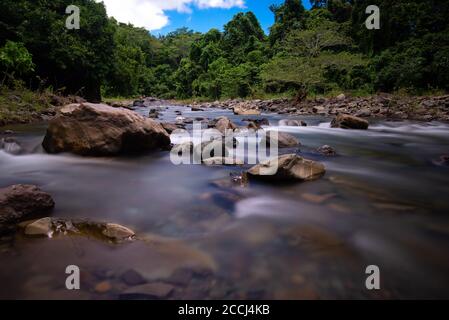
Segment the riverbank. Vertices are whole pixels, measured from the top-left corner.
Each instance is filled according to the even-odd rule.
[[[287,98],[267,100],[248,100],[238,99],[222,101],[208,102],[194,102],[189,105],[195,109],[220,108],[222,109],[255,110],[249,113],[267,112],[271,113],[295,115],[309,115],[330,116],[340,114],[347,114],[365,118],[376,118],[395,121],[404,120],[412,120],[428,122],[431,121],[449,121],[449,95],[435,96],[403,96],[388,94],[381,94],[364,97],[353,97],[342,94],[338,96],[329,98],[317,98],[309,99],[299,102]]]

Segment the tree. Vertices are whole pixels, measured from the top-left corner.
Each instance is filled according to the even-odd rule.
[[[32,61],[32,57],[31,55],[22,43],[18,43],[8,40],[4,46],[0,50],[0,71],[4,76],[1,84],[5,83],[6,78],[12,79],[16,76],[22,76],[34,71],[35,64]]]

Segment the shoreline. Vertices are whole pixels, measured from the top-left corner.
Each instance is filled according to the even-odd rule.
[[[363,97],[351,97],[342,94],[336,97],[307,99],[298,103],[288,98],[280,98],[264,100],[260,99],[249,100],[245,99],[230,99],[221,101],[205,102],[197,102],[193,101],[189,103],[179,100],[167,100],[151,97],[147,97],[136,100],[126,99],[118,101],[107,100],[103,103],[116,107],[121,107],[133,110],[138,106],[153,107],[171,105],[180,105],[198,111],[211,108],[215,108],[232,110],[237,109],[250,112],[240,115],[256,116],[264,112],[280,114],[291,116],[307,116],[314,115],[331,117],[341,113],[367,119],[382,119],[388,121],[397,121],[408,120],[424,122],[438,121],[449,122],[449,95],[435,96],[401,96],[390,94],[380,94]],[[48,108],[38,111],[34,108],[27,110],[22,108],[15,112],[10,112],[8,117],[0,119],[0,128],[11,125],[36,123],[49,120],[56,115],[58,109],[68,103],[86,101],[79,97],[65,97],[53,95],[52,100],[53,104],[49,104]]]

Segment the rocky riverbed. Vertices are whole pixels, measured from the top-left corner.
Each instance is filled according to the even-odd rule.
[[[132,299],[277,299],[446,297],[449,266],[446,256],[449,231],[448,204],[443,195],[447,193],[448,177],[449,126],[445,122],[400,120],[394,121],[350,112],[313,112],[272,110],[262,102],[228,102],[224,105],[205,104],[188,106],[147,98],[141,100],[105,105],[75,104],[56,111],[49,122],[5,127],[0,130],[0,277],[2,298]],[[191,133],[193,122],[200,122],[203,129],[232,130],[237,138],[229,144],[220,140],[208,141],[223,154],[201,155],[198,165],[173,165],[167,149],[176,148],[195,154],[196,144],[171,134],[181,127]],[[280,145],[279,161],[258,164],[232,163],[225,165],[219,161],[240,144],[238,134],[249,129],[280,133],[266,136],[267,142]],[[373,263],[381,268],[382,290],[370,291],[365,288],[365,268]],[[74,292],[65,289],[65,267],[76,264],[81,270],[81,290]],[[276,165],[278,174],[269,178],[259,176],[261,170]],[[336,104],[348,97],[328,100]]]

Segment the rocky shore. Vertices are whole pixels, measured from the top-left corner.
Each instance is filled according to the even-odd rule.
[[[263,112],[269,112],[281,114],[300,115],[312,115],[333,116],[339,114],[347,114],[365,118],[377,118],[397,121],[401,120],[432,121],[449,121],[449,95],[437,96],[424,96],[418,97],[400,96],[388,94],[382,94],[365,97],[350,97],[342,94],[336,97],[308,99],[302,102],[298,103],[290,99],[256,100],[245,100],[239,99],[235,100],[219,101],[207,103],[195,103],[191,104],[192,109],[200,109],[215,108],[232,109],[237,114],[245,114],[240,110],[252,110],[248,115]]]

